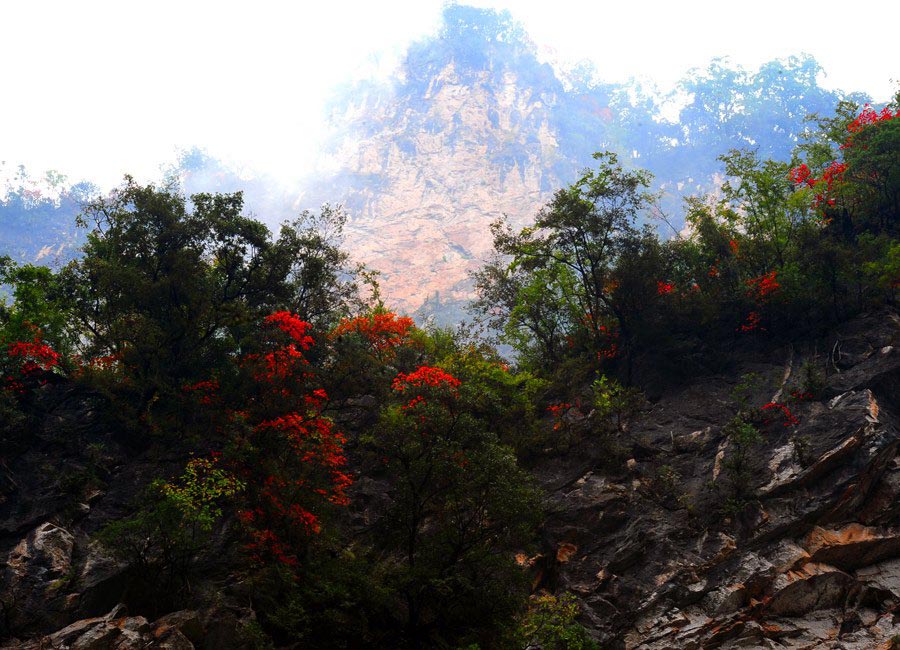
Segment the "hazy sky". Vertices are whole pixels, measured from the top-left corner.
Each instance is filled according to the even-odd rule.
[[[144,178],[156,177],[161,164],[173,161],[178,149],[198,145],[212,154],[287,179],[302,175],[312,163],[323,130],[322,107],[334,84],[365,75],[389,75],[407,43],[437,30],[442,0],[389,1],[251,2],[167,0],[65,1],[7,0],[0,3],[0,70],[4,90],[0,108],[0,159],[9,167],[23,162],[33,174],[52,168],[112,186],[127,171]],[[757,0],[753,2],[557,0],[475,1],[468,4],[509,9],[548,57],[566,61],[591,59],[608,82],[643,76],[666,88],[692,67],[705,65],[714,56],[729,56],[733,62],[752,67],[770,59],[807,51],[827,70],[826,86],[868,92],[878,100],[887,100],[898,86],[889,80],[900,77],[895,42],[900,3],[880,0],[857,5],[820,0],[814,3]]]

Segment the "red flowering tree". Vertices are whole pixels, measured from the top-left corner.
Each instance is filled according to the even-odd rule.
[[[843,130],[843,141],[838,149],[843,160],[832,160],[818,167],[817,174],[805,162],[790,170],[789,177],[796,187],[812,195],[810,205],[814,212],[828,224],[836,217],[857,221],[857,228],[875,220],[879,231],[887,227],[900,211],[900,153],[900,111],[895,104],[878,110],[866,104],[856,116],[848,120]]]
[[[764,423],[769,424],[773,419],[781,421],[784,427],[794,427],[800,424],[799,420],[786,405],[775,402],[769,402],[761,407],[761,411],[764,417]]]
[[[350,319],[344,319],[330,332],[330,338],[335,339],[350,336],[358,337],[365,344],[372,355],[383,362],[391,361],[395,357],[397,348],[409,343],[414,324],[413,320],[408,317],[400,317],[392,312],[381,309],[377,309],[370,314],[360,316]]]
[[[299,563],[310,538],[321,531],[321,516],[331,506],[342,506],[348,503],[346,490],[353,480],[345,471],[344,438],[324,412],[328,402],[328,394],[316,385],[316,375],[305,355],[315,343],[309,333],[311,324],[288,312],[276,312],[266,318],[254,344],[256,349],[244,355],[241,364],[244,381],[240,395],[244,397],[243,408],[230,414],[231,426],[238,432],[234,445],[234,457],[239,476],[246,482],[246,503],[239,516],[250,537],[248,548],[253,558],[259,561],[273,559],[292,568]],[[201,393],[200,400],[209,399],[214,384],[207,383],[190,389]]]
[[[45,374],[58,368],[62,359],[61,355],[44,341],[41,330],[33,326],[28,327],[33,338],[29,340],[12,341],[6,344],[5,358],[0,366],[3,371],[3,380],[6,389],[19,394],[26,392],[27,387],[36,383],[46,384]]]
[[[325,377],[329,392],[337,402],[359,395],[372,395],[381,403],[390,392],[392,378],[396,372],[396,367],[405,368],[414,362],[414,341],[417,337],[414,323],[411,318],[397,315],[379,306],[367,314],[341,320],[329,333],[330,350]]]
[[[761,312],[772,296],[778,292],[781,286],[777,279],[778,271],[771,272],[746,280],[747,296],[753,301],[755,308],[750,311],[742,324],[738,326],[737,331],[745,333],[755,331],[763,330]]]

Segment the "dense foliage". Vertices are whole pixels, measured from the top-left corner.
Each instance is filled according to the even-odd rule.
[[[89,230],[81,256],[58,271],[4,260],[0,272],[11,290],[0,321],[0,403],[4,451],[27,450],[29,418],[40,416],[41,401],[54,384],[89,395],[116,438],[138,456],[167,454],[158,476],[135,486],[138,496],[128,512],[101,528],[96,539],[127,568],[119,597],[134,610],[153,616],[210,598],[193,586],[226,572],[250,587],[260,625],[257,636],[278,644],[301,641],[317,647],[352,645],[454,647],[466,642],[493,645],[512,636],[527,599],[527,581],[514,556],[531,545],[540,510],[539,494],[514,453],[518,417],[534,413],[521,397],[495,408],[520,385],[492,352],[450,332],[418,330],[410,318],[393,314],[379,301],[377,288],[367,304],[357,286],[359,271],[337,245],[344,214],[328,207],[284,225],[275,239],[263,224],[243,215],[241,194],[183,196],[172,186],[141,186],[129,179],[113,195],[85,203],[81,222]],[[380,483],[388,501],[365,515],[373,525],[361,525],[355,483]],[[86,490],[97,481],[87,477],[71,489]]]
[[[842,106],[837,119],[820,121],[820,127],[796,152],[793,164],[761,159],[756,151],[736,150],[722,156],[726,178],[719,197],[687,198],[687,229],[674,238],[662,241],[648,226],[638,230],[638,213],[651,207],[654,198],[640,191],[649,181],[644,173],[625,169],[613,155],[599,156],[599,167],[559,193],[532,225],[516,232],[500,221],[494,227],[496,259],[475,276],[480,297],[474,306],[483,319],[501,331],[501,339],[515,348],[523,366],[538,372],[567,365],[565,359],[592,359],[597,372],[609,368],[629,379],[638,356],[675,369],[693,370],[723,358],[736,340],[763,335],[790,339],[809,334],[873,305],[895,301],[898,283],[897,244],[900,148],[896,141],[900,115],[895,104],[880,110]]]

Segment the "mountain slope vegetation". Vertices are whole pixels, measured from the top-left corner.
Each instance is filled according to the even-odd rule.
[[[843,105],[817,125],[787,163],[738,149],[724,156],[721,196],[688,198],[688,231],[665,240],[641,217],[653,203],[650,173],[623,164],[614,152],[596,154],[594,168],[554,195],[529,226],[497,221],[492,228],[495,257],[475,275],[478,318],[517,352],[511,363],[474,327],[420,327],[385,304],[378,279],[352,263],[340,244],[344,214],[329,207],[283,224],[277,234],[244,213],[241,194],[182,194],[178,187],[125,183],[112,194],[84,205],[82,254],[57,270],[5,259],[0,270],[11,295],[0,311],[1,552],[8,558],[0,589],[0,632],[15,648],[101,639],[99,647],[192,647],[374,647],[521,648],[668,647],[678,630],[708,646],[734,639],[779,638],[766,617],[794,616],[790,633],[807,643],[822,610],[860,622],[837,631],[883,641],[896,629],[873,624],[900,602],[894,584],[849,572],[896,559],[896,511],[871,495],[893,495],[889,466],[896,453],[896,302],[900,276],[900,108]],[[777,563],[769,542],[803,546],[780,568],[744,577],[750,561]],[[640,563],[665,533],[678,566]],[[851,528],[872,552],[859,564],[839,540]],[[787,349],[789,360],[772,395],[773,363]],[[804,489],[815,493],[814,507],[790,506]],[[838,471],[838,493],[818,481]]]

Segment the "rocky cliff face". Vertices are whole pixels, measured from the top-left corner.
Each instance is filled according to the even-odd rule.
[[[500,85],[492,84],[489,71],[459,71],[456,61],[446,62],[411,106],[409,102],[387,101],[365,108],[365,119],[385,126],[365,140],[346,135],[337,154],[345,173],[360,179],[372,179],[351,190],[346,202],[351,212],[347,244],[356,257],[382,272],[391,302],[410,313],[420,307],[425,298],[437,294],[444,300],[459,300],[469,296],[468,274],[481,266],[492,250],[487,224],[506,214],[521,223],[527,215],[534,215],[549,198],[551,189],[560,185],[562,180],[553,172],[553,164],[560,156],[548,114],[555,98],[521,85],[515,71],[502,72]]]
[[[729,394],[742,373],[755,372],[767,380],[754,397],[760,403],[782,399],[801,366],[814,353],[788,349],[740,355],[730,373],[699,380],[661,399],[631,426],[625,462],[609,470],[603,465],[610,451],[598,444],[586,463],[567,457],[541,470],[555,511],[547,525],[548,556],[532,559],[537,584],[574,591],[582,601],[588,626],[612,647],[649,650],[676,648],[893,648],[900,637],[900,620],[894,618],[900,599],[900,458],[897,451],[900,438],[900,317],[892,312],[861,318],[817,344],[819,364],[826,358],[830,373],[821,399],[789,406],[800,424],[787,427],[780,421],[762,427],[763,441],[753,449],[752,497],[739,512],[723,513],[723,489],[733,448],[721,429],[735,411]]]

